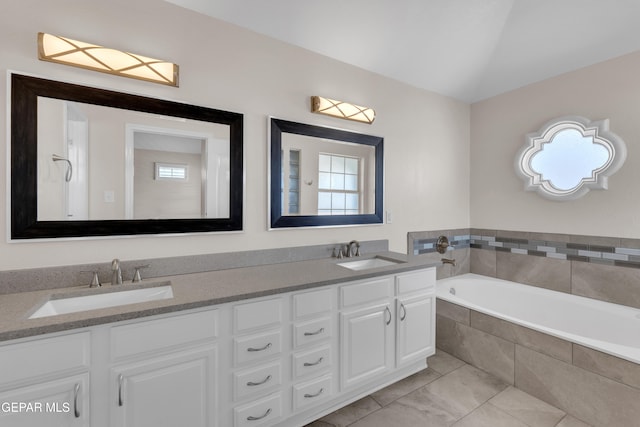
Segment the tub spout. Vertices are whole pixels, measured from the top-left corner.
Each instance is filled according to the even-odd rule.
[[[457,260],[453,259],[442,258],[441,260],[443,264],[450,264],[455,267],[456,265],[456,261]]]

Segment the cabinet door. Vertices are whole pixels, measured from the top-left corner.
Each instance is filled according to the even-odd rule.
[[[23,387],[0,393],[0,425],[10,427],[78,427],[90,425],[89,406],[89,374],[87,373]]]
[[[164,356],[114,368],[111,373],[112,426],[133,427],[173,427],[178,426],[201,427],[215,426],[216,399],[214,386],[215,382],[216,349],[212,346]]]
[[[398,298],[397,303],[397,334],[396,363],[398,367],[408,364],[417,360],[434,354],[435,350],[435,296],[431,294],[407,298]]]
[[[371,380],[393,368],[394,325],[390,302],[351,312],[341,313],[341,382],[342,389]]]

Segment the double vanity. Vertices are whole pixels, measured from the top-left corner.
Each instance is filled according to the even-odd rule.
[[[435,352],[435,264],[409,260],[402,254],[384,253],[359,258],[300,261],[148,279],[138,283],[92,289],[79,287],[2,295],[0,307],[0,366],[8,367],[0,377],[0,400],[7,410],[0,411],[0,424],[16,426],[191,426],[301,426],[426,367],[426,357]]]

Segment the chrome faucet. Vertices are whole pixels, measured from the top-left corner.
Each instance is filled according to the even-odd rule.
[[[360,243],[356,240],[351,240],[346,247],[346,255],[347,257],[360,256],[360,252],[359,251],[360,247]],[[356,248],[355,253],[353,251],[353,246],[354,244]]]
[[[122,275],[122,271],[120,265],[120,260],[118,259],[114,259],[111,266],[112,272],[112,277],[111,284],[114,285],[121,285],[123,282]]]

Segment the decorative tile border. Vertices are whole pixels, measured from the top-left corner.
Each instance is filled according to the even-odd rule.
[[[436,243],[439,238],[435,238],[415,239],[413,242],[413,255],[419,255],[436,252]],[[459,235],[447,236],[450,245],[446,251],[451,251],[455,249],[469,248],[471,243],[469,234],[464,235]]]
[[[470,234],[470,247],[476,249],[492,250],[496,251],[574,261],[596,263],[615,266],[640,268],[640,249],[614,246],[605,246],[596,244],[576,243],[557,241],[502,237]]]

